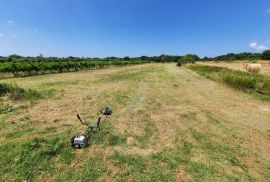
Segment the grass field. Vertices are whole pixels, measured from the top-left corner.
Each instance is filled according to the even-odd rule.
[[[268,181],[270,177],[270,103],[261,101],[245,93],[214,81],[209,80],[185,67],[178,68],[173,64],[147,64],[120,68],[114,68],[91,71],[86,71],[1,80],[0,82],[15,82],[19,86],[26,89],[33,89],[40,93],[45,93],[46,97],[14,101],[5,97],[1,97],[0,114],[0,177],[0,181],[151,181]],[[113,110],[113,115],[100,125],[102,130],[91,138],[91,146],[82,150],[75,150],[70,147],[70,138],[74,135],[83,133],[85,129],[76,119],[76,114],[80,113],[85,119],[92,121],[99,115],[98,110],[107,103]]]

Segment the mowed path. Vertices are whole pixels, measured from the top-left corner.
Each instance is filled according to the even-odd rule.
[[[23,122],[28,127],[50,131],[46,133],[36,132],[20,129],[23,133],[14,137],[12,143],[19,143],[36,137],[41,138],[60,136],[68,140],[70,136],[84,130],[76,120],[76,113],[81,113],[88,121],[98,115],[98,109],[107,103],[113,108],[114,114],[103,123],[101,133],[94,137],[91,146],[83,150],[73,151],[74,155],[70,163],[58,161],[55,170],[62,170],[61,174],[53,173],[41,168],[41,174],[35,177],[40,180],[50,181],[87,180],[82,176],[88,176],[91,170],[96,172],[93,180],[108,181],[116,180],[125,181],[169,181],[173,180],[184,181],[188,180],[217,181],[229,181],[233,180],[252,181],[268,181],[270,173],[270,103],[264,103],[244,93],[207,79],[184,67],[179,68],[172,64],[148,64],[121,68],[112,68],[104,70],[89,71],[4,80],[0,82],[13,81],[22,86],[42,90],[54,89],[55,94],[52,98],[34,101],[34,103],[20,102],[7,102],[14,105],[23,105],[27,106],[13,114],[5,115],[0,115],[0,120],[6,119],[3,123],[1,142],[8,143],[6,139]],[[102,169],[89,166],[89,160],[101,165]],[[65,145],[65,150],[70,150],[69,145]],[[62,157],[60,153],[54,160]],[[12,175],[7,171],[7,176]]]
[[[253,140],[253,142],[257,142],[260,151],[265,151],[266,156],[270,157],[269,153],[270,151],[270,145],[269,140],[264,140],[268,137],[270,130],[270,107],[269,103],[263,103],[240,91],[235,90],[226,86],[204,78],[188,69],[176,70],[169,65],[168,70],[176,75],[180,78],[179,80],[183,87],[182,94],[192,102],[191,105],[196,107],[202,111],[206,110],[210,112],[224,122],[228,126],[230,126],[246,139],[249,140]]]

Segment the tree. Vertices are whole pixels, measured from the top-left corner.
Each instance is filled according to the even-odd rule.
[[[212,59],[206,56],[200,60],[205,61],[210,61]]]
[[[130,60],[130,57],[126,56],[125,58],[124,56],[124,60]]]
[[[141,58],[139,59],[143,60],[147,60],[148,57],[146,56],[141,56]]]
[[[200,58],[196,55],[190,54],[188,54],[182,57],[178,60],[178,66],[181,66],[183,64],[188,64],[189,63],[194,64],[195,62],[200,60]]]
[[[160,55],[159,59],[161,60],[159,61],[163,63],[168,62],[168,57],[166,55],[162,54],[163,55]]]
[[[270,60],[270,50],[267,50],[263,52],[262,55],[262,59],[266,60]]]
[[[184,56],[185,58],[189,60],[193,60],[195,62],[200,60],[199,56],[198,56],[194,54],[188,54]]]

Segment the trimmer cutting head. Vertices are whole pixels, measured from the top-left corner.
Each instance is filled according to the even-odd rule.
[[[112,114],[112,110],[107,106],[103,108],[100,110],[100,113],[103,115],[111,115]]]

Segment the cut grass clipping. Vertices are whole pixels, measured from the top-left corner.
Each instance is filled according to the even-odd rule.
[[[266,76],[258,74],[244,72],[242,71],[231,70],[231,69],[214,66],[198,65],[189,65],[187,67],[205,77],[212,80],[217,81],[224,83],[229,86],[235,88],[252,94],[256,96],[262,100],[269,101],[270,101],[270,78]]]
[[[7,95],[11,100],[29,99],[33,99],[40,98],[41,96],[41,95],[38,91],[31,89],[24,89],[18,86],[14,83],[0,83],[0,97],[3,96]]]

